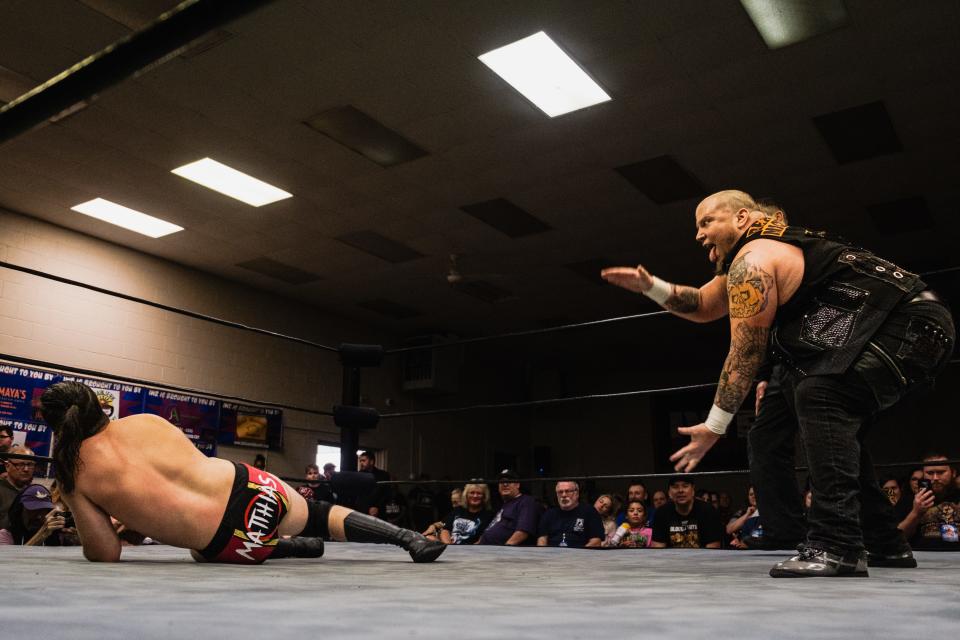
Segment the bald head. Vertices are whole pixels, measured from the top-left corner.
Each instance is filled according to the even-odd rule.
[[[718,273],[722,273],[722,266],[724,258],[750,224],[756,220],[765,218],[766,214],[760,209],[754,198],[747,193],[739,190],[725,190],[713,194],[701,201],[696,210],[697,241],[710,251],[710,259],[716,266]]]
[[[720,208],[735,211],[742,209],[753,211],[759,210],[759,206],[751,195],[743,191],[737,190],[725,190],[714,193],[702,201],[698,208],[703,207],[711,210]]]

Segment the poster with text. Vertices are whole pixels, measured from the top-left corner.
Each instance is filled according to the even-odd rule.
[[[26,422],[43,422],[40,412],[39,399],[45,389],[60,379],[60,375],[54,372],[7,364],[1,364],[0,369],[0,419],[16,420]]]
[[[132,415],[142,413],[146,394],[144,387],[125,383],[80,377],[67,374],[62,379],[67,380],[73,380],[85,384],[94,390],[102,408],[107,417],[113,420]]]
[[[223,444],[264,448],[279,448],[282,444],[282,410],[271,408],[236,404],[224,402],[222,406],[220,428],[218,441]]]
[[[208,455],[214,455],[220,412],[220,402],[214,399],[152,389],[148,389],[145,397],[144,412],[159,415],[181,429],[201,451]]]

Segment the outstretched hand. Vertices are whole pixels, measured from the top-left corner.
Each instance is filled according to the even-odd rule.
[[[636,267],[612,267],[601,270],[601,277],[608,282],[615,285],[636,293],[642,293],[648,291],[653,285],[653,277],[641,264]]]
[[[689,435],[691,439],[690,443],[678,450],[670,457],[670,461],[675,463],[674,469],[679,472],[689,472],[693,471],[705,455],[712,447],[720,437],[708,429],[704,423],[689,427],[679,427],[678,432],[682,435]]]

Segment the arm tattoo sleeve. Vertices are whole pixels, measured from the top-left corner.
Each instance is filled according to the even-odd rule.
[[[721,374],[714,402],[720,408],[732,413],[738,411],[750,389],[755,375],[763,360],[766,352],[769,328],[751,326],[741,322],[737,327],[731,342],[731,348]]]
[[[698,310],[700,305],[700,294],[698,289],[692,287],[674,284],[672,287],[672,292],[663,305],[666,310],[682,313],[692,313]]]
[[[752,263],[748,258],[750,252],[746,252],[732,263],[729,271],[727,283],[729,306],[729,315],[733,318],[748,318],[759,314],[766,308],[768,301],[768,296],[773,280],[772,276],[759,266]]]

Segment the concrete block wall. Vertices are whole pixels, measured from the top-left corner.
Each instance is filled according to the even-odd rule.
[[[5,268],[0,269],[0,353],[167,385],[284,404],[327,410],[340,401],[342,374],[337,354],[192,318]],[[376,332],[302,304],[14,213],[0,210],[0,260],[160,303],[337,346],[340,342],[378,339]],[[267,453],[273,471],[299,475],[304,464],[313,460],[317,439],[339,441],[339,432],[329,418],[286,410],[285,451]],[[238,447],[221,447],[220,456],[251,461],[256,451]],[[390,391],[379,392],[377,385],[389,384],[391,376],[385,375],[367,385],[377,395],[391,395]]]

